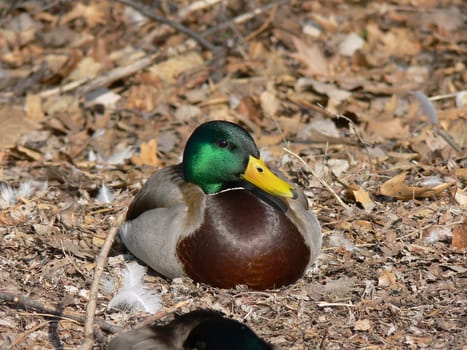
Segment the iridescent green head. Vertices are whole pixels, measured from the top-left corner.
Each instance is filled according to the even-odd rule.
[[[227,350],[273,350],[272,346],[261,339],[249,328],[245,325],[234,320],[223,318],[215,318],[202,322],[192,330],[184,344],[186,349]]]
[[[236,185],[242,180],[250,182],[264,191],[273,195],[292,198],[297,197],[291,185],[279,178],[270,171],[261,159],[258,149],[253,139],[247,131],[238,125],[227,121],[210,121],[199,126],[190,137],[185,147],[183,158],[184,173],[186,181],[199,185],[205,193],[211,194]]]

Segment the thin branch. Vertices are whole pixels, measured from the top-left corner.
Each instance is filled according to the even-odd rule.
[[[100,281],[104,270],[108,255],[120,226],[124,222],[124,217],[123,213],[120,213],[116,224],[110,231],[106,238],[99,254],[96,260],[96,265],[93,282],[91,286],[89,299],[86,311],[86,320],[84,329],[85,335],[85,339],[83,343],[80,347],[81,350],[92,349],[94,341],[94,330],[95,312],[97,303],[98,291],[100,285]]]
[[[300,156],[292,151],[285,147],[284,146],[283,150],[298,159],[313,176],[317,178],[320,182],[336,199],[340,205],[344,208],[346,212],[351,212],[350,207],[347,206],[343,201],[335,192],[326,181],[313,170]]]
[[[50,89],[44,91],[39,94],[42,98],[48,97],[70,91],[82,86],[79,91],[84,94],[102,87],[108,86],[115,81],[122,79],[143,69],[152,64],[159,55],[159,53],[154,53],[154,54],[146,56],[124,67],[118,67],[108,72],[103,76],[93,79],[84,79],[72,82],[63,86]]]
[[[281,6],[291,1],[289,0],[280,0],[282,1],[277,1],[255,9],[249,12],[240,15],[228,21],[226,21],[218,25],[203,32],[201,36],[205,37],[209,36],[217,32],[229,27],[233,25],[237,25],[247,21],[259,15],[268,11],[276,6]]]
[[[172,306],[164,309],[158,312],[154,315],[149,317],[146,319],[140,324],[138,324],[138,327],[142,326],[146,326],[151,324],[160,319],[167,316],[168,315],[189,304],[193,302],[192,298],[187,300],[183,300]]]
[[[200,34],[195,32],[181,24],[158,14],[154,13],[151,9],[147,7],[137,3],[131,0],[118,0],[116,1],[131,7],[140,13],[149,18],[154,20],[168,25],[172,27],[178,31],[192,38],[201,45],[201,46],[217,55],[223,49],[212,44]]]
[[[39,323],[39,324],[23,333],[15,340],[11,346],[11,348],[13,348],[20,344],[27,336],[33,333],[39,329],[44,327],[51,323],[49,322],[51,321],[46,321]]]
[[[91,80],[89,79],[79,79],[81,80],[74,81],[67,84],[66,85],[53,88],[44,91],[40,93],[39,94],[40,97],[44,98],[56,95],[65,93],[73,90]]]
[[[270,25],[274,19],[275,16],[279,5],[275,4],[270,12],[268,17],[264,23],[257,29],[248,35],[243,39],[246,41],[250,41],[252,40],[266,30]]]
[[[446,99],[454,98],[462,91],[457,91],[459,92],[456,92],[448,94],[443,94],[429,97],[427,98],[431,101],[436,101]]]
[[[153,63],[155,59],[159,57],[160,53],[156,51],[156,53],[151,54],[124,67],[119,67],[112,70],[103,76],[93,80],[88,83],[78,90],[81,94],[85,94],[89,92],[111,84],[112,83],[142,70]]]
[[[25,309],[32,309],[51,316],[56,316],[61,318],[70,319],[84,324],[86,320],[85,315],[70,310],[66,310],[61,306],[54,304],[46,302],[40,301],[35,300],[27,296],[15,293],[0,291],[0,300],[15,304]],[[120,327],[112,325],[100,319],[97,323],[99,327],[108,332],[113,333],[119,332],[121,329]]]
[[[448,132],[443,129],[439,128],[436,128],[436,133],[445,140],[447,144],[453,148],[456,152],[461,153],[463,149],[460,145],[457,144],[457,143]]]
[[[354,307],[356,306],[350,303],[335,303],[323,302],[319,302],[318,301],[317,306],[322,307],[336,307],[341,306],[350,307]]]

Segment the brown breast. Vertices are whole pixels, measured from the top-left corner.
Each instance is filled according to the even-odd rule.
[[[185,271],[193,280],[206,283],[220,288],[230,288],[238,284],[245,284],[254,289],[265,289],[278,287],[295,282],[303,273],[309,261],[310,251],[298,230],[281,210],[264,202],[246,190],[231,190],[207,197],[204,223],[198,230],[188,237],[180,241],[177,246],[177,253],[184,266]]]

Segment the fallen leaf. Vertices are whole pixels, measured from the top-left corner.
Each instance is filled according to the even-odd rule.
[[[378,279],[378,286],[384,287],[388,287],[390,286],[393,288],[397,287],[396,278],[395,274],[392,272],[388,270],[383,270],[379,276]]]
[[[424,198],[429,197],[440,194],[443,191],[452,185],[452,183],[443,183],[433,187],[427,186],[423,186],[419,187],[406,185],[404,182],[407,174],[405,172],[398,175],[387,181],[381,186],[380,190],[381,194],[399,199],[408,200],[415,198]]]
[[[342,102],[350,97],[352,93],[348,91],[340,89],[334,84],[329,84],[320,82],[316,80],[309,78],[299,78],[294,88],[298,91],[302,91],[310,87],[317,92],[324,95],[328,96],[331,101],[333,105],[337,106]]]
[[[456,202],[459,203],[459,204],[462,209],[467,209],[467,192],[460,189],[459,188],[456,192],[455,197]]]
[[[157,156],[157,139],[153,139],[147,142],[143,143],[140,145],[141,150],[140,155],[132,157],[132,163],[139,165],[147,165],[156,166],[160,164],[160,162]]]
[[[161,79],[167,83],[171,84],[176,82],[176,78],[182,73],[186,71],[200,66],[203,62],[203,58],[197,53],[193,52],[188,53],[179,55],[157,64],[150,67],[149,70],[152,75]]]
[[[39,152],[26,147],[20,146],[22,145],[17,145],[16,148],[17,151],[24,154],[25,155],[30,158],[37,161],[43,161],[43,157],[42,153]]]
[[[195,105],[183,104],[181,104],[177,109],[175,112],[175,118],[180,121],[183,121],[192,120],[201,116],[202,112],[201,108]]]
[[[24,12],[14,17],[6,23],[2,25],[2,36],[6,38],[10,43],[16,42],[20,42],[23,46],[35,39],[36,33],[42,29],[42,25],[41,22],[34,20],[29,14]],[[7,19],[8,15],[3,18]]]
[[[456,249],[462,250],[466,250],[467,246],[467,225],[465,222],[461,224],[454,227],[452,233],[452,237],[451,248]]]
[[[271,117],[275,116],[280,106],[280,102],[273,93],[268,91],[264,91],[260,96],[260,100],[262,109],[265,113],[267,115]]]
[[[95,247],[101,248],[103,246],[105,239],[105,237],[95,236],[92,237],[92,242]]]
[[[355,285],[357,278],[344,276],[334,280],[327,277],[326,282],[323,289],[326,294],[332,294],[336,296],[341,298],[350,292]]]
[[[371,321],[367,319],[361,319],[363,320],[358,320],[356,321],[354,326],[354,330],[361,331],[367,331],[371,329]]]
[[[155,106],[157,102],[157,92],[155,88],[149,85],[144,84],[142,85],[135,85],[130,88],[129,91],[126,106],[127,104],[127,108],[136,109],[147,112],[154,110]]]
[[[298,132],[297,137],[298,139],[308,141],[319,142],[340,143],[345,142],[344,139],[333,121],[329,119],[317,119],[313,120]]]
[[[0,148],[9,148],[14,146],[21,136],[31,131],[39,128],[39,124],[32,120],[26,118],[25,113],[21,109],[7,106],[0,108]]]
[[[398,139],[405,139],[409,137],[409,129],[408,125],[403,126],[401,119],[397,118],[385,120],[376,119],[372,119],[368,121],[367,131],[370,136],[376,136],[377,140]]]
[[[102,67],[102,63],[98,62],[91,57],[86,57],[80,61],[77,65],[73,70],[67,78],[73,81],[77,81],[83,79],[88,79],[95,78],[98,74]]]
[[[380,64],[392,56],[399,57],[412,56],[417,54],[420,52],[421,48],[420,42],[410,30],[406,28],[393,28],[387,32],[383,31],[374,23],[370,23],[366,28],[367,32],[368,52],[372,55],[371,59],[375,61],[379,60]]]
[[[353,193],[354,196],[356,201],[361,204],[367,213],[371,212],[375,207],[376,205],[371,199],[368,192],[364,190],[361,188],[357,189],[359,190],[354,190]]]
[[[237,108],[237,112],[242,116],[248,119],[256,122],[262,119],[262,115],[260,112],[260,108],[258,108],[256,101],[250,96],[246,96],[240,100],[239,104]]]
[[[344,159],[341,159],[333,158],[328,160],[327,164],[329,168],[336,177],[338,178],[349,169],[349,161]]]
[[[35,94],[27,94],[26,101],[26,114],[29,119],[39,121],[43,119],[44,117],[44,113],[42,107],[42,101],[40,96]]]
[[[358,50],[362,48],[365,42],[364,41],[359,35],[354,32],[347,34],[346,36],[340,43],[338,47],[338,50],[341,55],[348,56],[352,56],[356,50]]]
[[[61,22],[65,24],[78,18],[84,18],[90,27],[93,27],[99,24],[105,24],[105,4],[99,3],[100,2],[92,3],[92,2],[88,5],[78,2],[74,8],[69,12],[63,16]]]
[[[305,64],[307,67],[303,73],[306,76],[324,75],[328,75],[328,64],[326,59],[320,48],[316,45],[310,46],[303,41],[297,38],[298,37],[293,37],[293,42],[298,52],[292,54],[291,56]]]

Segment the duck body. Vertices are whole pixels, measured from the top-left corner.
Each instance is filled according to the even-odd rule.
[[[246,160],[239,161],[241,170],[226,186],[216,187],[211,194],[209,188],[187,180],[187,173],[184,155],[184,163],[162,169],[149,179],[130,205],[125,222],[120,229],[120,236],[123,242],[134,255],[160,274],[170,278],[188,276],[194,280],[223,288],[230,288],[242,283],[254,289],[275,288],[295,282],[315,259],[321,246],[321,232],[319,223],[309,208],[303,193],[277,177],[262,163],[255,163],[260,155],[253,142],[254,148],[249,145]],[[250,166],[253,157],[253,176],[272,176],[273,185],[262,186],[265,190],[257,186],[257,180],[253,178],[254,185],[249,181],[251,176],[246,175],[248,182],[243,178]],[[219,123],[235,130],[240,127],[227,122],[210,122],[204,124]],[[223,134],[215,135],[213,143],[217,144],[219,138],[234,142]],[[279,196],[275,192],[278,187]]]
[[[140,328],[127,332],[121,334],[112,339],[107,348],[109,350],[197,350],[201,349],[208,350],[273,350],[273,347],[261,339],[247,326],[237,321],[223,317],[220,313],[209,310],[197,310],[178,317],[167,325],[154,325]]]

